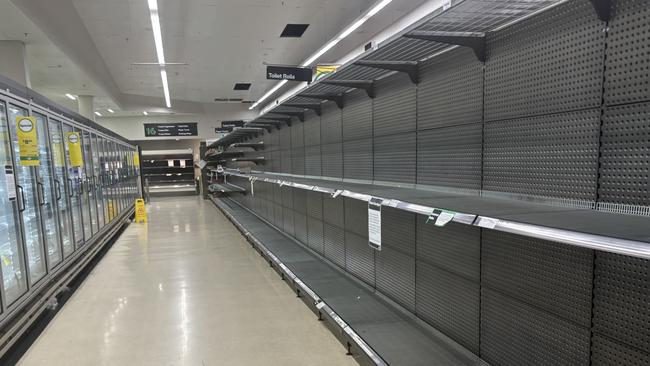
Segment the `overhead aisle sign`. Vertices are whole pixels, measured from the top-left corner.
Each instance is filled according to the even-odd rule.
[[[164,137],[187,136],[198,136],[198,128],[197,123],[193,122],[188,123],[176,123],[156,124],[144,123],[145,137]]]
[[[83,158],[81,146],[80,136],[79,132],[66,132],[66,141],[68,145],[70,160],[72,167],[83,167]]]
[[[23,166],[38,166],[40,163],[40,153],[38,145],[38,137],[36,129],[36,119],[33,117],[24,117],[20,116],[16,118],[17,135],[19,144],[20,156],[20,164]]]
[[[304,81],[311,82],[313,77],[313,70],[310,68],[299,67],[283,66],[267,66],[267,79],[272,80],[281,80],[300,81]]]

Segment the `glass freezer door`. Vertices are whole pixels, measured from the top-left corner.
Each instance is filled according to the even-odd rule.
[[[118,157],[119,165],[120,199],[121,204],[120,207],[120,213],[124,210],[126,206],[126,187],[125,166],[124,149],[122,145],[116,144],[117,151]]]
[[[108,224],[114,218],[115,214],[115,210],[112,195],[112,182],[110,178],[110,163],[109,156],[107,152],[108,146],[108,141],[100,137],[99,142],[101,149],[100,153],[101,159],[101,171],[103,190],[103,196],[105,216],[105,220]]]
[[[89,222],[92,230],[92,234],[95,234],[98,230],[98,220],[95,184],[95,180],[93,166],[93,154],[91,142],[91,134],[86,131],[82,131],[82,146],[84,158],[86,178],[86,187],[90,212],[90,218]]]
[[[49,127],[47,117],[34,112],[34,115],[37,121],[38,143],[40,154],[40,163],[37,170],[40,190],[40,209],[47,247],[47,256],[49,269],[55,268],[63,260],[61,244],[59,220],[57,207],[58,203],[58,199],[61,195],[60,187],[57,184],[54,175],[52,156],[49,143],[48,134]]]
[[[84,237],[83,245],[87,241],[89,241],[92,236],[90,202],[88,192],[88,174],[90,174],[85,168],[87,165],[87,155],[83,151],[84,149],[83,134],[82,130],[75,128],[75,131],[79,133],[79,135],[82,139],[82,152],[83,162],[82,166],[78,167],[80,180],[79,182],[82,213]]]
[[[74,240],[72,226],[72,216],[70,208],[71,206],[69,201],[72,187],[69,183],[67,175],[66,158],[64,143],[64,136],[61,123],[50,119],[48,124],[55,180],[56,198],[58,209],[63,252],[64,257],[68,257],[74,250]]]
[[[82,213],[82,199],[83,195],[82,178],[82,168],[73,166],[70,154],[70,147],[67,139],[70,133],[74,132],[72,127],[64,123],[62,126],[65,140],[64,146],[65,150],[65,157],[67,169],[66,182],[70,203],[72,218],[72,225],[76,247],[83,245],[84,241],[84,229]]]
[[[14,177],[14,168],[11,147],[6,105],[0,100],[0,157],[3,166],[0,170],[0,214],[2,218],[0,222],[0,265],[2,269],[2,287],[4,294],[4,308],[11,304],[27,291],[27,283],[24,268],[25,268],[20,225],[19,200]]]
[[[21,107],[9,105],[9,125],[14,145],[15,171],[18,184],[17,188],[21,197],[22,205],[22,219],[24,232],[24,236],[29,272],[29,282],[31,286],[46,275],[46,265],[44,249],[44,239],[42,234],[40,210],[41,196],[39,192],[41,188],[37,178],[36,168],[32,166],[25,166],[21,165],[20,156],[20,151],[16,128],[16,117],[29,115],[27,110]]]
[[[103,186],[101,176],[102,176],[101,159],[101,151],[100,138],[94,134],[92,134],[92,147],[93,155],[92,153],[93,163],[93,179],[95,183],[95,195],[97,207],[98,223],[98,228],[102,228],[105,223],[103,193]]]

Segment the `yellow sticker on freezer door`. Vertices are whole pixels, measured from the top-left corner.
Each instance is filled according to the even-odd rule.
[[[135,167],[139,167],[140,165],[139,154],[135,151],[133,157],[133,162]]]
[[[52,147],[54,162],[56,167],[65,167],[65,157],[63,143],[61,135],[58,133],[53,133],[51,136],[52,143]]]
[[[72,167],[83,167],[83,158],[81,146],[80,136],[79,132],[66,132],[66,141],[68,145],[69,154],[70,156],[70,160]]]
[[[17,135],[19,144],[20,165],[25,166],[38,166],[40,163],[40,153],[38,143],[38,137],[36,127],[36,119],[33,117],[24,117],[20,116],[16,118]]]

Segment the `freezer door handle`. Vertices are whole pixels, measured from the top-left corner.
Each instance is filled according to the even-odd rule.
[[[69,183],[69,196],[71,199],[74,195],[74,187],[73,180],[71,178],[67,178],[67,179]]]
[[[38,190],[37,193],[39,204],[39,206],[41,206],[45,205],[45,197],[44,186],[41,182],[37,182],[37,186]]]
[[[19,207],[19,212],[24,212],[26,208],[25,201],[24,189],[23,188],[21,185],[17,185],[18,190],[19,189],[21,197]]]
[[[59,201],[60,201],[62,196],[61,195],[61,185],[57,178],[54,181],[57,195],[56,196],[56,200]]]

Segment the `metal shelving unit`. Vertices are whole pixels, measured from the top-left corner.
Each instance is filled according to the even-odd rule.
[[[192,195],[196,194],[195,172],[192,151],[157,151],[153,150],[142,152],[142,169],[144,178],[147,182],[149,194],[153,196],[160,195]]]

